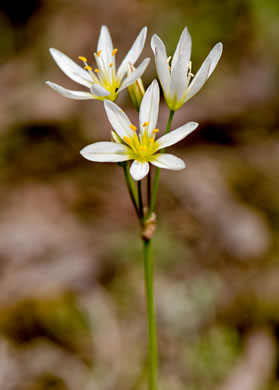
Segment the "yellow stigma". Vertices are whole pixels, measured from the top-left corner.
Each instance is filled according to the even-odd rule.
[[[137,129],[137,127],[131,124],[130,126],[129,124],[130,129],[132,129],[134,131],[138,130]]]
[[[152,130],[153,135],[154,134],[160,131],[159,130],[158,128],[154,128],[156,129]]]
[[[146,150],[146,148],[144,147],[139,147],[139,150],[145,152]]]
[[[143,127],[145,127],[149,125],[149,122],[144,122],[143,125]]]
[[[150,144],[154,142],[154,139],[152,138],[149,139]]]
[[[99,58],[102,51],[100,49],[97,53],[97,55]]]
[[[109,65],[110,69],[111,68],[113,64],[111,62]]]
[[[112,56],[114,56],[118,50],[116,47],[112,52]]]
[[[87,65],[83,68],[87,70],[92,70],[92,67],[88,65]]]
[[[100,69],[96,68],[93,70],[97,73],[100,71],[98,70]]]
[[[82,56],[80,56],[77,58],[84,62],[87,62],[87,58]]]
[[[129,137],[125,136],[124,135],[123,139],[126,143],[131,144],[131,139]]]

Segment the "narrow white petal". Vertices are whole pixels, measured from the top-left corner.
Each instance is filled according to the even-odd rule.
[[[124,136],[132,137],[133,135],[133,130],[128,127],[132,124],[131,123],[129,119],[122,109],[119,107],[114,103],[108,100],[104,100],[104,105],[106,112],[107,116],[113,128],[119,136],[123,139]]]
[[[107,26],[103,25],[102,25],[98,41],[97,48],[97,52],[101,51],[100,58],[100,62],[104,61],[102,68],[108,68],[110,63],[112,62],[112,57],[113,45],[109,30]]]
[[[169,154],[156,154],[152,156],[154,160],[150,161],[153,165],[154,165],[160,168],[163,168],[173,170],[180,170],[185,168],[186,166],[183,160],[173,155]]]
[[[144,27],[140,32],[135,41],[120,65],[117,72],[117,78],[122,78],[127,71],[128,65],[130,62],[133,66],[139,57],[143,49],[145,43],[147,32],[147,27]]]
[[[118,162],[125,161],[129,160],[128,149],[125,145],[115,143],[111,142],[100,142],[92,144],[87,146],[80,151],[81,155],[88,160],[96,162]]]
[[[180,37],[179,41],[172,59],[171,66],[172,70],[174,68],[177,62],[180,57],[183,57],[187,64],[188,62],[189,64],[191,54],[192,42],[191,37],[187,29],[187,27],[185,27]]]
[[[223,47],[222,43],[217,43],[213,48],[207,57],[204,61],[199,70],[190,84],[186,97],[185,102],[188,100],[198,92],[204,84],[205,82],[210,76],[214,70],[220,58],[222,53]]]
[[[165,61],[167,62],[167,55],[165,46],[163,42],[157,34],[155,34],[152,36],[151,43],[151,47],[153,51],[154,55],[156,55],[156,47],[161,54]]]
[[[143,97],[140,108],[139,114],[140,130],[143,135],[146,128],[150,136],[157,123],[159,108],[160,93],[159,86],[157,80],[153,80],[153,81],[147,89]],[[143,126],[144,122],[148,122],[148,126]]]
[[[148,174],[149,170],[149,166],[148,162],[142,162],[135,160],[132,164],[130,170],[131,176],[132,176],[134,180],[138,181],[141,180]]]
[[[183,96],[186,92],[188,85],[187,68],[188,62],[182,57],[180,57],[171,73],[170,86],[170,99],[171,101],[180,102]]]
[[[188,122],[188,123],[182,126],[175,130],[174,130],[167,134],[161,137],[156,141],[159,145],[158,150],[172,145],[182,140],[197,128],[198,124],[197,122]]]
[[[46,84],[50,86],[52,88],[57,92],[63,96],[69,98],[79,100],[95,99],[95,98],[92,94],[88,92],[78,91],[69,90],[62,87],[56,84],[49,81],[47,81]]]
[[[93,94],[99,97],[103,97],[111,95],[110,94],[110,92],[105,89],[105,88],[98,84],[94,84],[90,89]]]
[[[205,60],[193,79],[190,84],[187,91],[184,102],[188,101],[191,97],[195,95],[202,87],[206,81],[208,77],[211,64],[210,58],[206,57],[208,58]]]
[[[166,50],[164,45],[160,38],[155,34],[152,38],[151,42],[151,46],[153,51],[155,55],[155,63],[158,76],[163,89],[166,96],[168,95],[169,91],[170,78],[170,74],[168,66]]]
[[[208,56],[211,60],[211,65],[209,70],[208,79],[215,69],[216,66],[222,54],[223,48],[223,44],[220,42],[216,44],[211,51]]]
[[[124,79],[119,89],[119,92],[127,87],[133,83],[139,78],[140,78],[148,65],[150,61],[150,58],[147,58],[143,60],[143,61],[137,68]]]
[[[61,70],[70,78],[74,81],[89,88],[92,84],[92,79],[89,73],[81,67],[78,65],[67,56],[58,50],[53,48],[48,49],[54,60]]]

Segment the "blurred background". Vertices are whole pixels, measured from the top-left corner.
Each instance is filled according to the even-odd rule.
[[[169,56],[173,53],[182,30],[187,25],[193,40],[192,62],[194,74],[215,43],[223,41],[224,53],[215,71],[201,91],[174,115],[173,129],[191,120],[201,123],[197,131],[170,150],[186,161],[188,168],[180,172],[162,171],[157,207],[158,226],[154,239],[155,282],[160,354],[160,390],[278,390],[279,310],[279,113],[279,0],[171,0],[105,1],[83,0],[28,0],[18,3],[2,1],[0,8],[1,87],[0,110],[0,384],[1,390],[140,390],[146,387],[146,327],[141,248],[135,216],[126,190],[122,170],[115,164],[94,164],[81,158],[79,151],[89,143],[110,138],[110,128],[101,101],[76,101],[64,98],[44,84],[47,79],[71,89],[83,89],[64,75],[51,58],[47,48],[55,47],[75,60],[81,55],[87,57],[91,66],[101,25],[106,24],[111,32],[119,63],[144,25],[148,26],[148,38],[140,61],[148,55],[152,60],[142,79],[147,86],[156,76],[150,38],[156,32],[166,44]],[[136,123],[136,116],[125,90],[116,101]],[[165,129],[168,110],[162,98],[158,128]]]

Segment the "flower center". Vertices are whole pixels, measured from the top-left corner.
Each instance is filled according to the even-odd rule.
[[[92,78],[92,84],[98,84],[105,88],[111,95],[105,98],[110,98],[111,100],[115,100],[120,84],[119,79],[118,81],[116,77],[115,60],[115,56],[118,50],[116,47],[109,56],[105,51],[101,50],[94,54],[97,66],[93,71],[92,67],[88,65],[86,57],[81,56],[77,57],[84,63],[84,69],[88,71]]]
[[[157,151],[159,146],[155,140],[155,136],[159,129],[153,129],[151,137],[148,133],[146,129],[143,134],[138,135],[136,126],[130,125],[130,129],[132,129],[134,133],[132,137],[124,136],[123,139],[130,149],[131,149],[130,154],[131,159],[134,159],[142,162],[149,161],[150,157]],[[144,122],[143,126],[145,127],[149,125],[149,122]]]

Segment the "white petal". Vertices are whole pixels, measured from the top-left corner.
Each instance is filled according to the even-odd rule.
[[[124,145],[111,142],[99,142],[97,143],[91,144],[87,146],[80,151],[81,155],[88,160],[96,162],[118,162],[125,161],[129,160],[129,155],[127,154],[128,148]]]
[[[188,62],[182,57],[180,57],[171,73],[170,86],[170,100],[179,103],[186,92],[188,85],[187,68]]]
[[[222,54],[223,48],[223,44],[220,42],[216,44],[211,51],[208,56],[211,60],[211,64],[208,76],[208,79],[214,70]]]
[[[153,165],[154,165],[160,168],[163,168],[173,170],[180,170],[185,168],[186,166],[183,160],[173,155],[169,154],[156,154],[152,156],[154,160],[150,161]]]
[[[104,103],[105,110],[109,120],[113,128],[119,136],[123,139],[124,136],[132,137],[134,133],[132,129],[130,129],[131,122],[123,110],[114,103],[108,100],[105,100]]]
[[[57,92],[63,96],[69,98],[79,100],[95,99],[95,98],[92,94],[88,92],[78,91],[69,90],[62,87],[56,84],[49,81],[47,81],[46,84],[50,86],[52,88]]]
[[[98,97],[102,97],[109,96],[110,94],[110,92],[105,89],[105,88],[98,84],[94,84],[90,89],[92,93]]]
[[[172,70],[174,68],[177,62],[180,57],[183,57],[187,64],[190,60],[192,43],[191,37],[187,29],[187,27],[185,27],[180,37],[179,41],[172,59],[171,66]]]
[[[140,130],[143,135],[145,129],[148,129],[148,134],[151,135],[157,123],[159,108],[160,93],[159,86],[157,80],[153,80],[151,84],[147,89],[143,97],[140,108],[139,114]],[[145,128],[142,123],[147,122],[150,124]]]
[[[119,89],[119,92],[127,87],[133,83],[139,78],[140,78],[149,63],[150,59],[151,58],[147,58],[143,60],[143,61],[137,68],[124,79]]]
[[[172,145],[182,140],[197,128],[198,124],[197,122],[188,122],[188,123],[182,126],[175,130],[174,130],[167,134],[161,137],[157,140],[156,141],[159,145],[158,150]]]
[[[141,31],[130,49],[120,65],[117,72],[117,78],[122,78],[127,71],[128,63],[130,63],[134,65],[137,60],[139,57],[143,49],[145,43],[147,31],[147,27],[144,27]]]
[[[81,67],[78,65],[67,56],[58,50],[53,48],[49,48],[50,52],[54,60],[61,70],[70,78],[74,81],[89,88],[92,84],[92,79],[89,73]]]
[[[203,63],[199,70],[191,82],[188,88],[186,96],[184,102],[188,101],[191,97],[195,95],[202,87],[206,81],[208,77],[211,64],[210,58],[207,58]]]
[[[152,36],[151,45],[153,51],[155,55],[155,63],[158,76],[163,89],[165,94],[168,95],[169,89],[170,78],[170,74],[167,61],[167,56],[165,47],[163,43],[159,37],[156,34]]]
[[[213,48],[207,57],[204,61],[199,70],[190,84],[185,101],[185,102],[188,100],[198,92],[204,84],[205,82],[210,76],[214,70],[221,56],[223,47],[222,43],[217,43]]]
[[[106,25],[102,25],[98,41],[97,48],[97,52],[101,51],[100,57],[104,62],[104,66],[101,67],[103,68],[108,68],[110,63],[112,62],[112,59],[113,45],[109,30]]]
[[[131,176],[132,176],[134,180],[138,181],[141,180],[148,174],[149,170],[149,166],[148,162],[140,162],[136,160],[132,163],[130,170]]]

